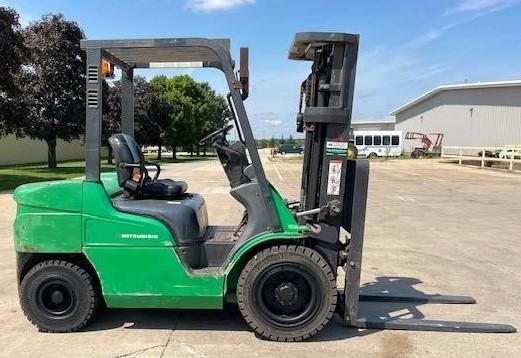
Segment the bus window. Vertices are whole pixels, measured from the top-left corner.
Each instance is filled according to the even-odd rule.
[[[373,141],[374,145],[381,145],[382,143],[382,137],[380,136],[374,136]]]
[[[367,145],[372,145],[372,136],[365,136],[364,140],[364,144]]]
[[[399,145],[399,136],[392,136],[392,145]]]
[[[384,136],[383,137],[383,145],[390,145],[390,136],[386,135]]]
[[[355,143],[357,145],[363,145],[363,136],[356,136]]]

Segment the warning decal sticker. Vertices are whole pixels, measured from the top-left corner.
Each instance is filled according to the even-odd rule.
[[[326,155],[347,156],[348,142],[327,141],[326,144]]]
[[[336,161],[332,160],[329,164],[328,178],[327,191],[327,195],[339,195],[340,189],[341,179],[342,165],[342,161]]]

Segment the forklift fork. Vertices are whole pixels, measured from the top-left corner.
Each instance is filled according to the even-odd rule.
[[[457,296],[433,294],[410,295],[360,294],[360,279],[367,194],[369,171],[369,162],[365,160],[350,160],[348,163],[346,197],[348,230],[351,234],[348,247],[347,260],[344,266],[345,270],[345,283],[344,290],[339,292],[339,310],[346,325],[354,328],[429,331],[486,333],[512,333],[517,331],[515,327],[507,324],[467,322],[421,319],[413,318],[409,319],[389,317],[369,316],[359,313],[359,302],[427,304],[475,304],[477,300],[468,296]]]

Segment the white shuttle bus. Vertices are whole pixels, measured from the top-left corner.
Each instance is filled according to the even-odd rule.
[[[388,157],[399,157],[402,153],[402,131],[395,131],[384,130],[380,131],[354,131],[354,137],[355,145],[358,151],[358,156],[365,158]]]

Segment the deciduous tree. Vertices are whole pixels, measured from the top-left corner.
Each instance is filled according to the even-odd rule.
[[[56,167],[56,147],[57,139],[68,141],[80,138],[84,131],[85,111],[85,58],[84,53],[80,48],[80,41],[84,36],[83,32],[76,23],[65,19],[62,14],[56,15],[46,15],[40,20],[29,25],[24,31],[25,44],[30,53],[24,87],[24,98],[28,107],[28,114],[25,122],[21,127],[23,134],[35,139],[44,140],[48,146],[48,166],[52,168]]]
[[[205,135],[223,126],[229,114],[229,110],[225,99],[214,92],[207,83],[197,83],[194,79],[187,75],[169,77],[161,76],[156,76],[152,81],[152,85],[159,90],[162,100],[170,105],[168,117],[169,121],[169,125],[165,137],[169,145],[173,146],[173,158],[176,159],[176,147],[182,147],[189,148],[191,152],[201,138]]]
[[[25,115],[25,109],[23,105],[20,82],[20,74],[28,53],[23,41],[23,37],[18,15],[13,9],[5,7],[0,7],[0,135],[17,132],[21,121]]]

